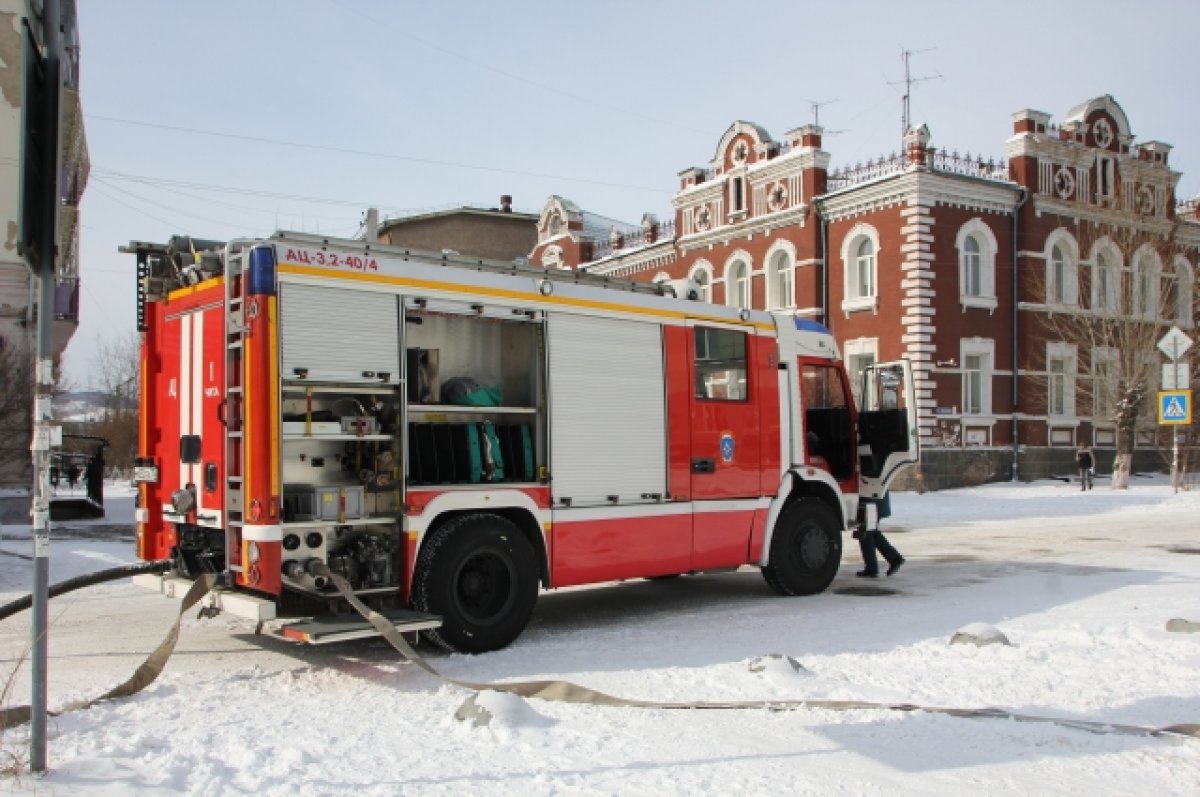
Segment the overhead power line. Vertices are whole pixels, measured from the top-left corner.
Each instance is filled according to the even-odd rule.
[[[385,153],[255,136],[171,125],[92,114],[84,114],[88,120],[182,133],[318,151],[443,167],[553,180],[656,193],[671,193],[665,189],[619,183],[574,176],[535,172],[409,156],[391,153]]]

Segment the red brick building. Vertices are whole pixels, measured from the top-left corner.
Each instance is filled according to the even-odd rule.
[[[1152,312],[1150,294],[1174,297],[1154,321],[1193,333],[1195,269],[1200,259],[1200,227],[1195,202],[1177,206],[1174,190],[1180,176],[1168,166],[1169,144],[1134,141],[1125,112],[1107,95],[1072,108],[1057,127],[1045,113],[1025,109],[1014,114],[1006,161],[986,161],[934,148],[927,126],[909,129],[903,153],[832,172],[819,127],[802,126],[776,141],[759,125],[737,121],[722,135],[707,166],[682,170],[671,223],[646,214],[640,226],[601,223],[561,197],[551,197],[543,210],[531,262],[644,280],[691,279],[708,301],[789,312],[821,321],[832,330],[852,371],[867,362],[905,357],[914,362],[924,450],[923,476],[931,486],[1071,472],[1073,447],[1082,442],[1096,447],[1105,466],[1117,441],[1110,408],[1081,388],[1104,377],[1107,350],[1081,351],[1078,342],[1055,340],[1042,321],[1059,313],[1089,314],[1126,300],[1129,312]],[[1144,241],[1148,238],[1172,241],[1169,257]],[[1153,436],[1151,417],[1142,444]]]

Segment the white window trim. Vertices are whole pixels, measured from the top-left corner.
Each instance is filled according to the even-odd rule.
[[[867,310],[876,311],[878,307],[880,256],[879,236],[877,230],[871,225],[860,223],[854,226],[843,239],[841,250],[841,256],[843,268],[843,292],[842,310],[846,313]],[[872,242],[874,255],[872,282],[874,287],[874,295],[860,297],[851,295],[857,274],[856,253],[860,240],[865,237]]]
[[[706,260],[701,259],[695,262],[688,273],[688,278],[700,286],[701,294],[700,298],[702,302],[712,303],[713,276],[714,272],[713,266]],[[703,275],[702,279],[697,275]]]
[[[979,218],[973,218],[960,227],[956,239],[959,264],[959,286],[960,302],[964,309],[968,307],[982,308],[994,312],[998,304],[995,289],[995,261],[998,250],[997,240],[991,228]],[[966,293],[967,277],[966,273],[965,244],[968,236],[973,236],[980,246],[980,292],[978,296]]]
[[[1063,228],[1058,228],[1047,237],[1044,250],[1045,262],[1045,286],[1046,294],[1043,298],[1048,307],[1078,307],[1078,293],[1079,277],[1078,272],[1080,261],[1078,244],[1073,236]],[[1068,260],[1064,265],[1064,281],[1061,301],[1051,301],[1049,291],[1053,281],[1053,252],[1056,245],[1061,246]]]
[[[1196,274],[1188,260],[1181,255],[1177,255],[1174,261],[1174,265],[1177,282],[1177,305],[1174,309],[1174,323],[1183,328],[1191,328],[1194,324],[1195,312],[1194,297]]]
[[[1130,310],[1130,317],[1148,320],[1157,320],[1160,314],[1161,294],[1161,282],[1163,271],[1161,259],[1152,246],[1145,244],[1136,250],[1130,260],[1130,267],[1132,303]],[[1149,265],[1148,283],[1151,292],[1149,297],[1142,296],[1140,275],[1143,265]]]
[[[993,418],[993,384],[995,373],[995,340],[986,338],[974,337],[961,339],[959,356],[960,390],[959,399],[962,403],[960,416],[964,423],[969,419],[972,423],[987,422]],[[967,356],[982,356],[986,358],[986,368],[982,371],[981,380],[982,395],[979,414],[968,413],[965,399],[967,372],[965,367]]]
[[[1112,271],[1109,294],[1102,310],[1107,313],[1117,314],[1121,312],[1121,286],[1123,271],[1123,260],[1121,250],[1109,238],[1105,237],[1100,240],[1093,246],[1089,264],[1091,271],[1091,288],[1090,309],[1094,312],[1100,310],[1099,282],[1100,260],[1102,254],[1106,254],[1110,260],[1110,266]]]
[[[1077,420],[1076,403],[1076,382],[1078,375],[1077,345],[1061,342],[1047,342],[1046,350],[1047,418],[1060,426],[1062,421]],[[1063,388],[1063,414],[1052,414],[1051,409],[1051,393],[1052,389],[1050,363],[1054,360],[1066,360],[1067,366],[1063,373],[1064,381]]]
[[[727,181],[726,204],[728,210],[727,217],[729,221],[736,222],[747,216],[750,199],[750,186],[745,165],[730,171]],[[737,207],[735,201],[737,190],[736,186],[740,186],[741,206]]]
[[[723,270],[726,295],[726,305],[732,307],[744,307],[737,302],[739,287],[735,282],[731,283],[729,278],[731,269],[736,265],[740,265],[745,269],[746,289],[746,303],[745,308],[752,309],[753,305],[753,279],[755,271],[753,258],[744,250],[739,249],[734,252],[726,259]]]
[[[851,382],[852,393],[855,395],[856,401],[862,399],[859,395],[861,389],[860,376],[852,370],[851,366],[855,359],[867,355],[871,356],[872,362],[879,363],[878,346],[878,338],[858,338],[847,340],[843,345],[843,360],[846,364],[849,378]]]
[[[764,265],[766,284],[766,309],[795,309],[796,278],[797,258],[795,245],[789,241],[778,240],[767,251],[764,258]],[[778,301],[780,297],[776,296],[780,271],[775,265],[776,256],[780,254],[785,255],[787,261],[783,268],[790,274],[790,280],[792,288],[791,295],[786,302]]]

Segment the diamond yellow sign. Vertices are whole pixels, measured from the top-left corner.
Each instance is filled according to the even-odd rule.
[[[1158,424],[1163,425],[1190,425],[1192,421],[1191,400],[1191,390],[1176,390],[1174,391],[1159,391],[1158,396]]]

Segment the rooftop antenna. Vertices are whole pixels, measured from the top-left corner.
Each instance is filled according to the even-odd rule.
[[[902,123],[901,140],[902,144],[910,125],[910,104],[913,84],[942,78],[941,73],[917,77],[912,77],[910,69],[910,60],[913,55],[929,52],[937,48],[928,48],[920,50],[902,50],[902,58],[904,65],[904,81],[889,82],[889,85],[898,85],[903,82],[905,89],[902,104]]]
[[[813,118],[813,125],[820,128],[819,114],[820,108],[840,101],[836,98],[822,101],[807,100],[811,107]],[[829,135],[845,132],[844,130],[824,130],[823,133]]]
[[[819,116],[820,108],[838,102],[837,98],[821,101],[807,100],[811,108],[813,116],[813,125],[820,127]]]

